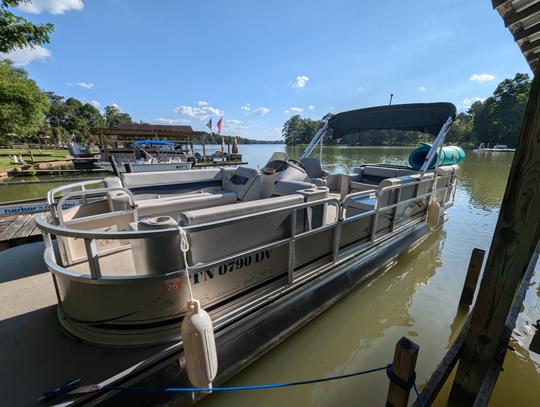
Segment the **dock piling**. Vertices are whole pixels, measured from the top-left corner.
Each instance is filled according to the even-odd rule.
[[[415,374],[416,363],[419,351],[419,347],[417,344],[405,337],[402,337],[396,344],[392,367],[393,372],[401,381],[409,383]],[[403,387],[391,380],[389,384],[386,403],[386,407],[407,407],[411,388],[407,389]]]
[[[462,305],[470,306],[472,304],[478,280],[481,270],[485,254],[485,250],[475,248],[472,252],[462,292],[459,303],[460,307]]]

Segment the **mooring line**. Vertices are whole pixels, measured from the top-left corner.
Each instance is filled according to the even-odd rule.
[[[218,392],[241,391],[259,390],[290,387],[319,383],[349,378],[374,373],[385,370],[390,381],[396,384],[405,390],[414,390],[418,401],[421,407],[424,407],[424,403],[418,390],[416,383],[416,375],[415,371],[409,381],[405,381],[401,379],[394,373],[392,364],[391,363],[384,366],[345,374],[313,379],[281,383],[254,385],[235,386],[204,388],[190,387],[162,387],[122,386],[111,386],[107,385],[95,390],[138,392]],[[46,393],[42,399],[50,400],[61,395],[68,393],[73,390],[72,386],[74,382],[80,383],[80,378],[76,381],[70,381],[56,389]]]
[[[377,372],[385,370],[390,381],[396,384],[405,390],[409,390],[413,389],[421,407],[425,407],[416,383],[416,372],[414,372],[411,378],[408,382],[401,379],[394,373],[392,363],[385,365],[386,366],[345,374],[321,378],[282,383],[236,386],[204,388],[188,387],[170,387],[166,388],[152,387],[140,387],[104,386],[103,390],[110,390],[142,392],[209,392],[216,391],[220,392],[260,390],[267,389],[282,388],[312,384],[349,378]]]

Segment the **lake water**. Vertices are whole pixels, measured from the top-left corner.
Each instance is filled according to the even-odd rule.
[[[436,366],[459,331],[464,319],[456,310],[471,252],[475,246],[488,251],[511,164],[512,153],[469,153],[461,168],[461,177],[454,206],[449,211],[449,221],[414,251],[398,260],[398,264],[361,287],[232,379],[228,385],[239,385],[280,382],[335,375],[384,365],[391,361],[396,341],[406,335],[420,345],[417,369],[418,384],[424,383]],[[375,374],[338,381],[284,389],[212,394],[200,404],[205,407],[222,406],[336,406],[340,405],[379,406],[384,405],[388,382],[383,371]],[[509,351],[490,405],[495,407],[512,405],[540,405],[540,349],[529,349],[536,329],[532,326],[540,317],[540,268],[536,269],[510,344],[515,351]],[[329,147],[324,150],[323,160],[324,164],[337,163],[350,165],[379,162],[405,164],[411,148]],[[274,151],[286,151],[291,158],[298,158],[303,149],[281,145],[242,145],[240,151],[251,166],[262,167]],[[44,196],[50,185],[0,186],[0,201]],[[444,388],[436,405],[443,406],[448,388]],[[220,146],[207,146],[208,153]]]
[[[227,385],[241,385],[280,382],[335,375],[384,365],[391,361],[396,341],[404,334],[420,345],[417,369],[418,383],[424,383],[443,356],[461,327],[465,316],[457,314],[457,306],[472,249],[477,247],[488,251],[513,156],[507,153],[478,154],[469,151],[463,165],[454,207],[449,210],[449,221],[413,252],[399,259],[398,264],[348,296],[232,379]],[[384,405],[388,383],[385,372],[367,376],[285,389],[213,394],[200,404],[205,407],[222,406],[339,406],[343,405],[374,406]],[[532,326],[540,317],[540,268],[537,268],[510,344],[515,350],[509,351],[490,406],[527,405],[540,405],[540,355],[529,348],[535,330]],[[410,148],[332,147],[324,149],[323,163],[344,163],[348,165],[370,162],[406,163]],[[287,151],[290,157],[297,158],[303,149],[271,145],[250,146],[240,148],[250,164],[262,166],[273,151]],[[436,404],[444,406],[448,388],[444,388]]]

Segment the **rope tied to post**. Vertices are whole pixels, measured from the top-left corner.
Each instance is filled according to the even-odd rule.
[[[290,387],[321,383],[365,375],[385,370],[390,381],[397,384],[407,390],[414,389],[420,406],[423,407],[424,403],[418,390],[415,381],[417,376],[415,372],[409,381],[405,381],[396,376],[393,371],[391,363],[384,366],[375,368],[338,375],[312,379],[280,383],[221,387],[165,387],[119,386],[107,385],[102,387],[101,390],[110,391],[142,392],[146,393],[165,392],[171,393],[186,392],[199,392],[203,393],[211,391],[228,392],[272,389]]]
[[[393,365],[394,364],[390,363],[386,365],[386,373],[389,380],[393,383],[397,385],[406,391],[411,391],[409,390],[414,389],[418,401],[421,407],[424,407],[424,403],[416,384],[416,371],[414,371],[408,381],[402,379],[395,374],[393,370]]]

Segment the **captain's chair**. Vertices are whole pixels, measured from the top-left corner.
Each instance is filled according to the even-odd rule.
[[[323,170],[321,163],[319,159],[314,157],[307,157],[300,160],[300,162],[306,171],[312,182],[318,186],[326,186],[326,177],[330,174]]]

